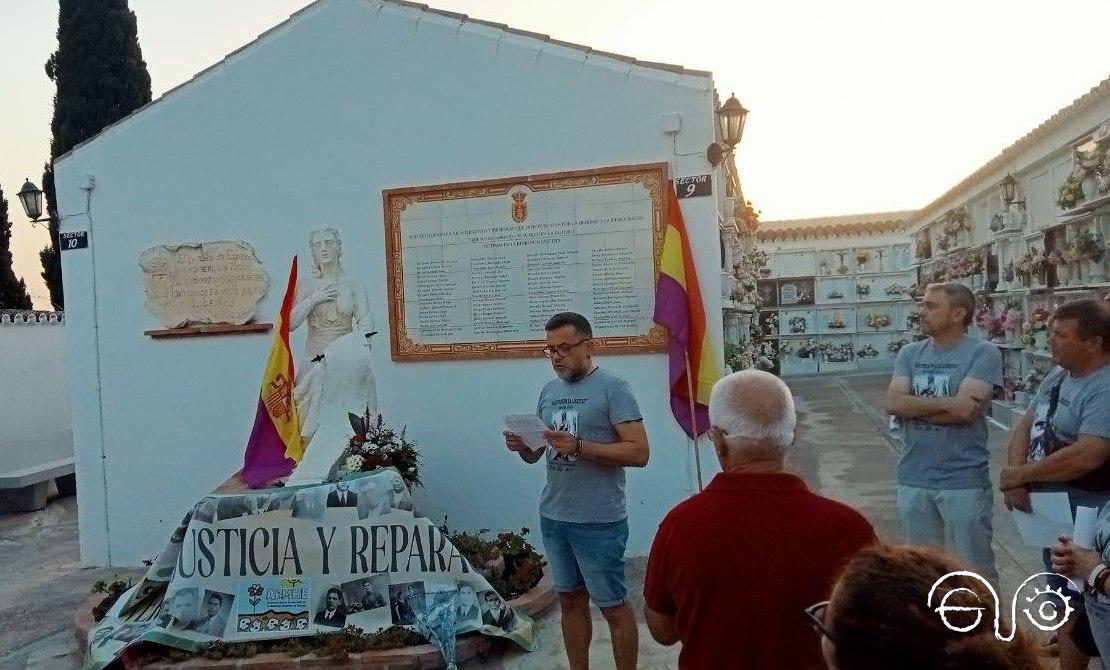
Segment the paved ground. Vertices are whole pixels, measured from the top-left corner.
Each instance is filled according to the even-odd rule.
[[[74,499],[58,499],[38,513],[0,516],[0,651],[0,668],[75,668],[76,659],[69,629],[73,607],[86,598],[93,581],[139,573],[109,569],[80,569]],[[887,376],[859,374],[788,380],[799,399],[800,431],[788,466],[818,491],[858,508],[872,521],[881,539],[899,541],[892,472],[895,457],[887,438],[887,419],[880,406]],[[1023,546],[998,495],[995,510],[995,544],[1002,589],[1006,599],[1027,576],[1041,570],[1039,554]],[[489,670],[565,669],[557,614],[549,613],[539,621],[540,651],[529,654],[514,652],[470,666]],[[641,630],[641,668],[674,668],[678,650],[657,645]],[[595,613],[593,667],[612,668],[607,628],[599,613]],[[1007,432],[991,427],[992,468],[996,477],[1004,458]],[[636,610],[642,611],[643,560],[632,561],[630,579]]]

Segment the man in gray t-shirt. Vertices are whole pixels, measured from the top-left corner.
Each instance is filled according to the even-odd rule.
[[[1110,307],[1104,302],[1084,299],[1066,302],[1054,311],[1050,324],[1049,344],[1056,367],[1042,381],[1025,415],[1013,429],[1008,452],[1008,466],[1001,471],[1000,484],[1008,509],[1031,512],[1029,490],[1067,492],[1073,512],[1077,506],[1102,507],[1110,498],[1110,335]],[[1069,636],[1072,619],[1059,632],[1061,667],[1086,667],[1088,661]],[[1079,598],[1083,595],[1073,591],[1068,581],[1050,579],[1050,585],[1067,590],[1070,597]],[[1045,547],[1042,558],[1051,572],[1050,551]]]
[[[505,432],[506,447],[531,464],[546,456],[547,482],[540,499],[540,530],[561,608],[564,642],[570,668],[587,667],[591,630],[590,600],[597,604],[609,625],[617,670],[636,668],[638,648],[637,624],[626,594],[624,555],[628,534],[625,501],[625,467],[644,467],[649,459],[649,447],[639,408],[628,382],[593,363],[592,327],[582,315],[567,312],[553,316],[546,325],[547,345],[544,350],[557,376],[542,388],[535,412],[550,429],[543,435],[549,446],[532,450],[517,435]]]
[[[904,420],[906,449],[898,465],[898,507],[903,535],[908,543],[944,546],[946,537],[951,541],[952,549],[985,577],[998,583],[992,545],[992,520],[993,492],[989,477],[988,431],[984,415],[993,395],[993,387],[1002,383],[1001,354],[996,346],[965,334],[975,310],[975,298],[968,288],[953,282],[928,286],[920,309],[922,330],[931,337],[902,347],[897,357],[893,377],[885,397],[888,412]]]

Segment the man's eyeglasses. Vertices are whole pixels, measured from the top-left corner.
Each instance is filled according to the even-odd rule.
[[[825,618],[829,601],[823,601],[810,606],[804,609],[805,616],[809,619],[811,624],[815,631],[831,640],[836,641],[832,635],[825,622]]]
[[[588,341],[593,338],[587,337],[574,344],[561,344],[553,347],[551,346],[547,346],[542,349],[543,353],[549,358],[552,358],[556,356],[563,357],[567,355],[576,347]]]

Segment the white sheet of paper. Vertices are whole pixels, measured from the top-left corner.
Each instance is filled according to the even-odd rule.
[[[1076,509],[1074,531],[1072,537],[1075,542],[1080,545],[1087,548],[1093,548],[1095,543],[1096,533],[1096,521],[1098,513],[1098,508],[1079,506]]]
[[[521,437],[526,445],[533,450],[544,449],[549,445],[541,434],[549,429],[540,418],[533,414],[524,415],[507,415],[503,417],[507,430]]]
[[[1027,513],[1016,510],[1012,511],[1012,516],[1026,546],[1038,548],[1050,547],[1056,544],[1060,535],[1067,535],[1073,532],[1074,527],[1068,495],[1062,492],[1032,492],[1030,496],[1032,513]]]

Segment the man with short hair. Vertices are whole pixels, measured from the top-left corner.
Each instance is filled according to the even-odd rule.
[[[896,358],[893,377],[886,392],[886,411],[904,421],[905,450],[897,467],[897,504],[904,538],[910,543],[944,547],[947,534],[953,550],[983,576],[997,585],[992,523],[993,492],[989,472],[988,431],[985,414],[992,400],[994,387],[1002,384],[1001,354],[997,346],[965,334],[975,311],[975,298],[967,287],[954,283],[929,284],[920,305],[920,327],[929,338],[903,346]]]
[[[1029,490],[1066,492],[1074,514],[1076,506],[1101,507],[1110,499],[1110,342],[1110,306],[1104,301],[1084,299],[1065,303],[1054,310],[1050,325],[1049,343],[1055,367],[1040,384],[1027,412],[1014,428],[1009,445],[1008,466],[1001,471],[1000,485],[1008,508],[1031,512]],[[1076,646],[1069,633],[1073,622],[1069,621],[1059,635],[1061,669],[1086,668],[1089,660]],[[1074,591],[1066,579],[1050,579],[1050,585],[1064,589],[1081,603],[1082,594]],[[1051,573],[1050,553],[1047,548],[1042,552],[1045,565]]]
[[[382,595],[375,590],[374,585],[371,580],[366,580],[362,583],[364,590],[360,600],[360,604],[363,611],[375,609],[386,606],[386,602]]]
[[[203,634],[217,637],[222,636],[227,622],[226,616],[223,616],[220,611],[223,603],[223,597],[217,593],[211,593],[206,602],[206,608],[205,615],[201,618],[197,620],[190,626],[190,630]]]
[[[532,449],[512,432],[505,432],[506,447],[527,463],[535,463],[546,454],[547,480],[539,505],[541,534],[560,604],[565,649],[571,670],[586,670],[592,627],[589,604],[591,599],[600,609],[609,626],[617,670],[636,668],[638,651],[637,623],[627,597],[624,554],[628,535],[624,467],[645,467],[649,458],[649,447],[638,404],[627,381],[593,363],[592,327],[581,314],[568,312],[554,315],[545,325],[547,345],[544,349],[557,376],[542,388],[535,412],[550,429],[543,434],[548,447]]]
[[[785,382],[766,372],[745,369],[719,380],[712,390],[709,407],[710,437],[723,470],[702,492],[676,506],[661,523],[650,554],[645,582],[646,621],[653,638],[665,646],[681,641],[680,669],[729,668],[816,670],[824,668],[818,639],[809,633],[803,610],[815,602],[827,600],[836,576],[858,550],[877,541],[871,524],[856,510],[812,493],[799,477],[784,471],[784,455],[795,439],[796,416],[793,399]]]
[[[512,630],[513,613],[511,609],[505,604],[496,591],[491,590],[486,592],[484,596],[484,608],[482,614],[482,620],[483,624],[498,627],[507,631]]]

